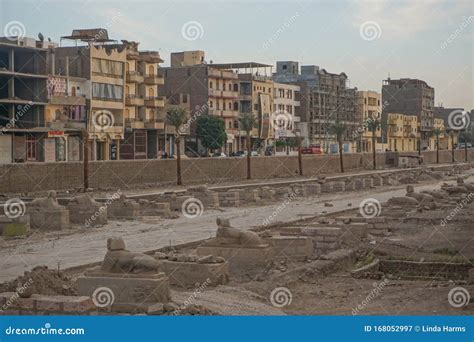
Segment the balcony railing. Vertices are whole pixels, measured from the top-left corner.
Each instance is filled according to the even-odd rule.
[[[140,73],[136,71],[128,71],[126,77],[126,81],[130,83],[143,83],[144,81],[144,76]]]
[[[127,106],[143,106],[144,104],[144,100],[142,97],[135,95],[128,94],[130,95],[126,95],[126,100],[125,102]]]
[[[160,75],[154,74],[146,74],[145,77],[144,82],[149,85],[163,85],[164,83],[164,77]]]
[[[144,104],[148,107],[164,107],[165,97],[145,97]]]

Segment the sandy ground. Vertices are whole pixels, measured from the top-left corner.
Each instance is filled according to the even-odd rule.
[[[262,225],[265,219],[278,211],[275,221],[288,222],[317,215],[325,212],[329,213],[343,211],[351,208],[356,208],[364,198],[372,197],[384,202],[392,196],[399,196],[405,193],[405,186],[392,186],[360,192],[352,192],[336,194],[323,194],[314,198],[300,198],[288,203],[278,202],[262,206],[252,206],[232,208],[227,208],[219,210],[205,210],[201,216],[194,218],[161,219],[153,217],[144,217],[134,221],[111,221],[104,227],[87,229],[76,227],[68,231],[44,233],[37,232],[25,239],[5,240],[0,240],[0,282],[17,277],[27,270],[39,265],[46,265],[51,268],[58,268],[62,269],[101,261],[106,251],[106,239],[111,236],[123,236],[129,250],[140,252],[155,250],[166,246],[186,243],[211,237],[216,231],[215,218],[220,217],[229,218],[233,226],[247,229]],[[443,182],[435,181],[416,186],[416,190],[431,189],[435,186],[439,186]],[[324,202],[331,202],[334,207],[325,207]]]

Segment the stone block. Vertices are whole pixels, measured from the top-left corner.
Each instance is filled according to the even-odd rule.
[[[303,261],[312,256],[313,254],[313,243],[312,239],[307,237],[293,236],[274,236],[264,240],[274,247],[274,259],[291,259],[299,261]]]
[[[139,202],[140,206],[140,216],[159,216],[165,218],[171,218],[171,209],[170,204],[166,202],[162,202],[144,201],[140,200]]]
[[[69,211],[63,207],[57,208],[36,208],[28,208],[27,211],[30,217],[30,224],[31,228],[35,229],[44,230],[49,230],[56,231],[70,228]]]
[[[208,191],[200,192],[196,192],[192,193],[192,196],[196,198],[202,202],[204,207],[204,209],[211,208],[217,208],[220,206],[219,199],[219,193],[214,191],[206,190]]]
[[[276,192],[275,190],[270,188],[271,187],[262,187],[261,189],[260,187],[259,194],[260,198],[266,200],[270,201],[274,201],[275,200]]]
[[[105,225],[107,222],[107,206],[99,204],[101,203],[88,205],[73,203],[68,203],[67,207],[69,211],[70,221],[72,223],[84,225],[88,226],[92,226]]]
[[[134,304],[164,302],[168,302],[170,299],[169,284],[168,277],[162,273],[150,274],[123,274],[100,272],[90,272],[77,279],[78,294],[84,296],[96,297],[96,301],[100,302],[101,290],[103,295],[107,294],[109,299],[107,303],[110,305],[114,304]]]
[[[324,193],[331,193],[333,190],[334,182],[326,182],[321,185],[321,192]]]
[[[333,192],[344,192],[345,190],[345,182],[340,181],[338,182],[333,182]]]
[[[383,186],[383,178],[381,177],[374,176],[373,179],[373,186]]]
[[[112,202],[108,207],[107,214],[109,218],[114,218],[131,219],[139,216],[140,209],[140,205],[136,201],[128,199],[122,199]]]
[[[308,183],[304,186],[306,187],[306,192],[308,196],[313,196],[317,195],[321,193],[321,185],[318,183]]]
[[[239,245],[229,246],[231,245],[222,246],[204,245],[197,248],[197,254],[200,256],[212,255],[216,257],[222,257],[229,262],[229,268],[230,272],[251,271],[258,271],[258,268],[264,267],[272,260],[274,253],[273,247],[266,245],[248,247]]]
[[[175,285],[186,288],[195,287],[197,283],[202,284],[204,283],[210,286],[215,286],[225,284],[227,283],[229,274],[229,264],[227,261],[223,263],[206,263],[186,262],[182,262],[166,260],[159,260],[160,266],[160,270],[166,274],[169,278],[169,282],[171,285]]]
[[[363,187],[366,188],[372,188],[374,186],[373,183],[373,178],[364,178],[363,181]]]
[[[223,192],[219,192],[219,202],[221,207],[230,207],[239,206],[240,204],[240,192],[235,190],[228,190],[230,191]]]
[[[355,179],[354,182],[354,187],[356,191],[359,190],[363,189],[364,187],[364,183],[363,179]]]
[[[30,229],[30,219],[29,215],[24,215],[17,218],[11,218],[4,216],[0,216],[0,234],[6,237],[10,237],[23,236],[27,234]]]

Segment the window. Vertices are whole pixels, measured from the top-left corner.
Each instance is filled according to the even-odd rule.
[[[234,84],[233,87],[234,92],[238,92],[238,84]]]
[[[234,102],[233,107],[234,105],[234,111],[238,111],[238,102]]]
[[[91,65],[92,73],[98,74],[102,74],[113,77],[122,77],[123,73],[123,63],[121,62],[111,61],[102,59],[94,58],[93,57]]]
[[[148,94],[149,98],[154,98],[154,90],[153,88],[149,88]]]
[[[155,75],[155,69],[153,65],[150,65],[148,68],[148,74],[151,75]]]
[[[228,109],[231,110],[232,110],[232,104],[230,101],[228,104]]]
[[[31,136],[27,136],[26,141],[27,158],[26,159],[30,161],[34,161],[37,160],[37,142],[35,137]]]
[[[229,84],[228,86],[228,90],[231,91],[232,91],[232,84]]]
[[[123,98],[123,87],[121,86],[109,84],[99,83],[93,83],[92,86],[92,94],[93,98],[103,100],[117,101],[121,101]]]
[[[212,108],[213,108],[213,101],[211,100],[209,104],[209,107]]]
[[[209,88],[212,89],[213,89],[213,83],[211,80],[209,83]]]

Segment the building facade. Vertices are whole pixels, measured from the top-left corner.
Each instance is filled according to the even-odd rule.
[[[381,94],[374,91],[357,91],[357,97],[356,116],[358,121],[360,122],[361,128],[358,132],[358,142],[356,140],[357,152],[372,152],[373,150],[372,144],[373,138],[373,132],[368,128],[367,124],[368,120],[377,120],[381,123]],[[375,138],[376,150],[383,150],[382,142],[382,128],[380,124],[375,133]]]
[[[434,88],[430,87],[425,81],[414,79],[405,78],[396,80],[388,79],[383,81],[382,90],[382,100],[383,102],[382,121],[387,122],[388,113],[397,113],[406,115],[417,116],[419,139],[420,140],[417,144],[417,149],[425,149],[429,148],[429,140],[434,124],[434,101],[435,93]]]
[[[296,85],[274,82],[274,109],[272,122],[274,129],[274,138],[276,139],[288,137],[295,137],[296,135],[300,136],[302,131],[300,117],[295,114],[301,102],[296,99],[300,90],[300,87]]]
[[[357,129],[360,124],[356,116],[357,89],[347,87],[347,75],[343,73],[337,74],[331,73],[314,65],[301,66],[301,72],[297,61],[278,61],[277,70],[273,75],[275,82],[295,84],[300,86],[300,92],[298,98],[300,105],[297,115],[301,118],[301,126],[307,125],[307,137],[303,140],[307,144],[319,144],[326,153],[337,151],[337,140],[330,127],[337,121],[343,122],[346,126],[344,141],[344,152],[355,151],[356,147],[354,136]]]
[[[409,152],[416,151],[419,137],[418,127],[419,126],[417,117],[412,115],[406,115],[399,113],[387,113],[387,137],[388,149],[389,151],[404,152]]]

